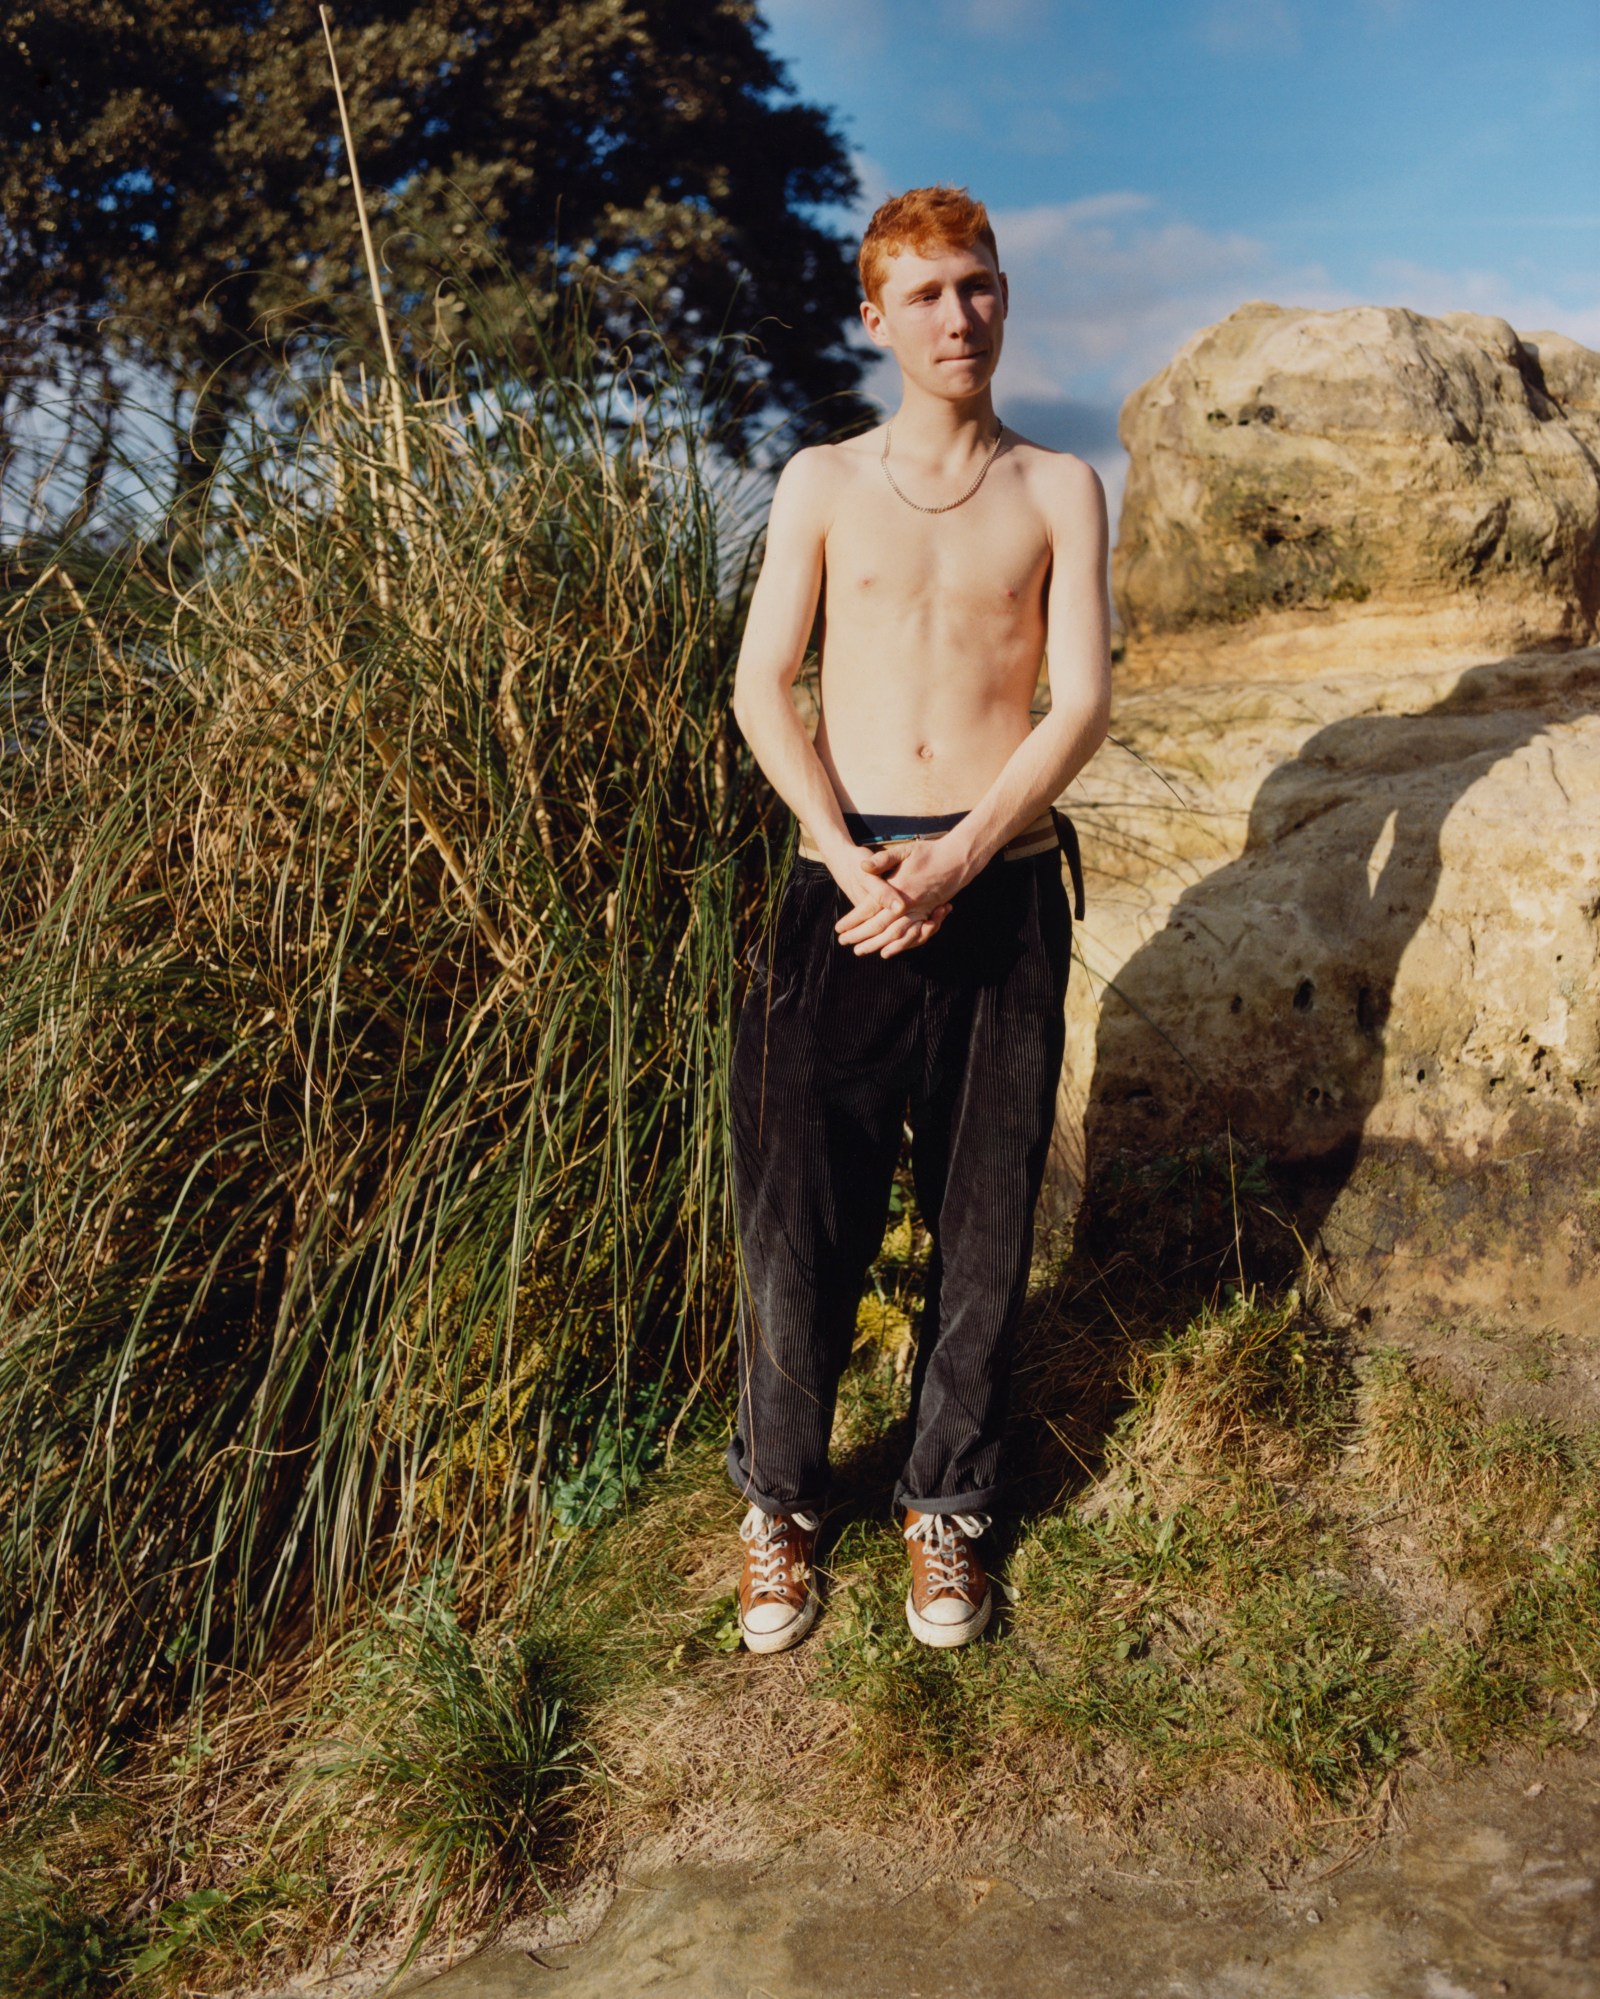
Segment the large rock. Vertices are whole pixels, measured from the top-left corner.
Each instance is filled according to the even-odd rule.
[[[1132,458],[1112,571],[1130,678],[1215,672],[1217,633],[1229,633],[1231,671],[1252,659],[1280,674],[1431,652],[1461,660],[1593,640],[1600,620],[1600,356],[1555,333],[1517,334],[1505,320],[1464,312],[1431,318],[1397,307],[1309,311],[1254,302],[1194,336],[1165,369],[1126,400],[1119,429]]]
[[[1567,1320],[1588,1286],[1600,1320],[1600,649],[1593,644],[1600,605],[1600,356],[1552,333],[1519,337],[1502,320],[1372,309],[1312,314],[1253,304],[1199,334],[1123,410],[1132,459],[1114,568],[1128,648],[1108,744],[1069,796],[1089,865],[1090,914],[1080,930],[1052,1181],[1066,1207],[1088,1189],[1084,1241],[1167,1214],[1169,1173],[1216,1174],[1208,1144],[1228,1134],[1268,1160],[1281,1218],[1353,1280],[1529,1306],[1561,1294]]]
[[[1519,656],[1471,667],[1139,690],[1121,699],[1115,734],[1069,800],[1090,862],[1090,906],[1069,1001],[1069,1042],[1057,1139],[1057,1180],[1070,1192],[1114,1165],[1170,1157],[1227,1131],[1271,1160],[1303,1234],[1348,1263],[1399,1265],[1446,1296],[1451,1276],[1489,1259],[1546,1294],[1582,1280],[1594,1264],[1600,1158],[1600,649]]]

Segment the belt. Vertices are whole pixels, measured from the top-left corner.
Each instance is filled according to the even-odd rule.
[[[1012,836],[998,856],[1008,862],[1034,858],[1058,848],[1065,855],[1073,885],[1075,919],[1082,921],[1085,910],[1085,893],[1079,841],[1072,820],[1058,808],[1052,805]],[[860,839],[860,843],[874,850],[942,837],[949,825],[935,830],[910,833],[889,833]],[[803,825],[799,831],[797,851],[802,858],[820,863],[822,856]],[[948,815],[952,826],[965,814]]]

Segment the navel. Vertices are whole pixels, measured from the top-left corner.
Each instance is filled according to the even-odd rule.
[[[924,743],[917,746],[916,755],[923,760],[931,760],[935,753],[932,745]]]

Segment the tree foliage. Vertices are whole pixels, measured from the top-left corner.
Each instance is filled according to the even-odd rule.
[[[340,0],[333,23],[360,166],[407,362],[429,374],[468,333],[531,364],[528,299],[546,320],[575,278],[593,280],[611,336],[622,341],[650,319],[679,363],[739,353],[747,423],[764,400],[798,412],[838,398],[813,426],[850,416],[859,364],[841,339],[856,296],[846,248],[811,212],[856,193],[849,161],[825,111],[796,99],[750,0]],[[226,407],[266,377],[272,345],[338,322],[344,332],[372,322],[327,57],[315,0],[20,0],[1,23],[0,314],[10,338],[0,378],[26,373],[35,329],[51,318],[84,353],[112,351],[161,365]],[[709,343],[724,326],[754,336],[749,348]]]

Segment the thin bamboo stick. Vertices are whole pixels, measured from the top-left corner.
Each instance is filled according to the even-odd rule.
[[[390,387],[397,468],[402,481],[402,503],[407,509],[408,524],[415,525],[410,508],[412,472],[405,422],[402,386],[383,296],[378,265],[340,73],[331,32],[331,19],[327,6],[318,6],[324,31],[363,246]]]

